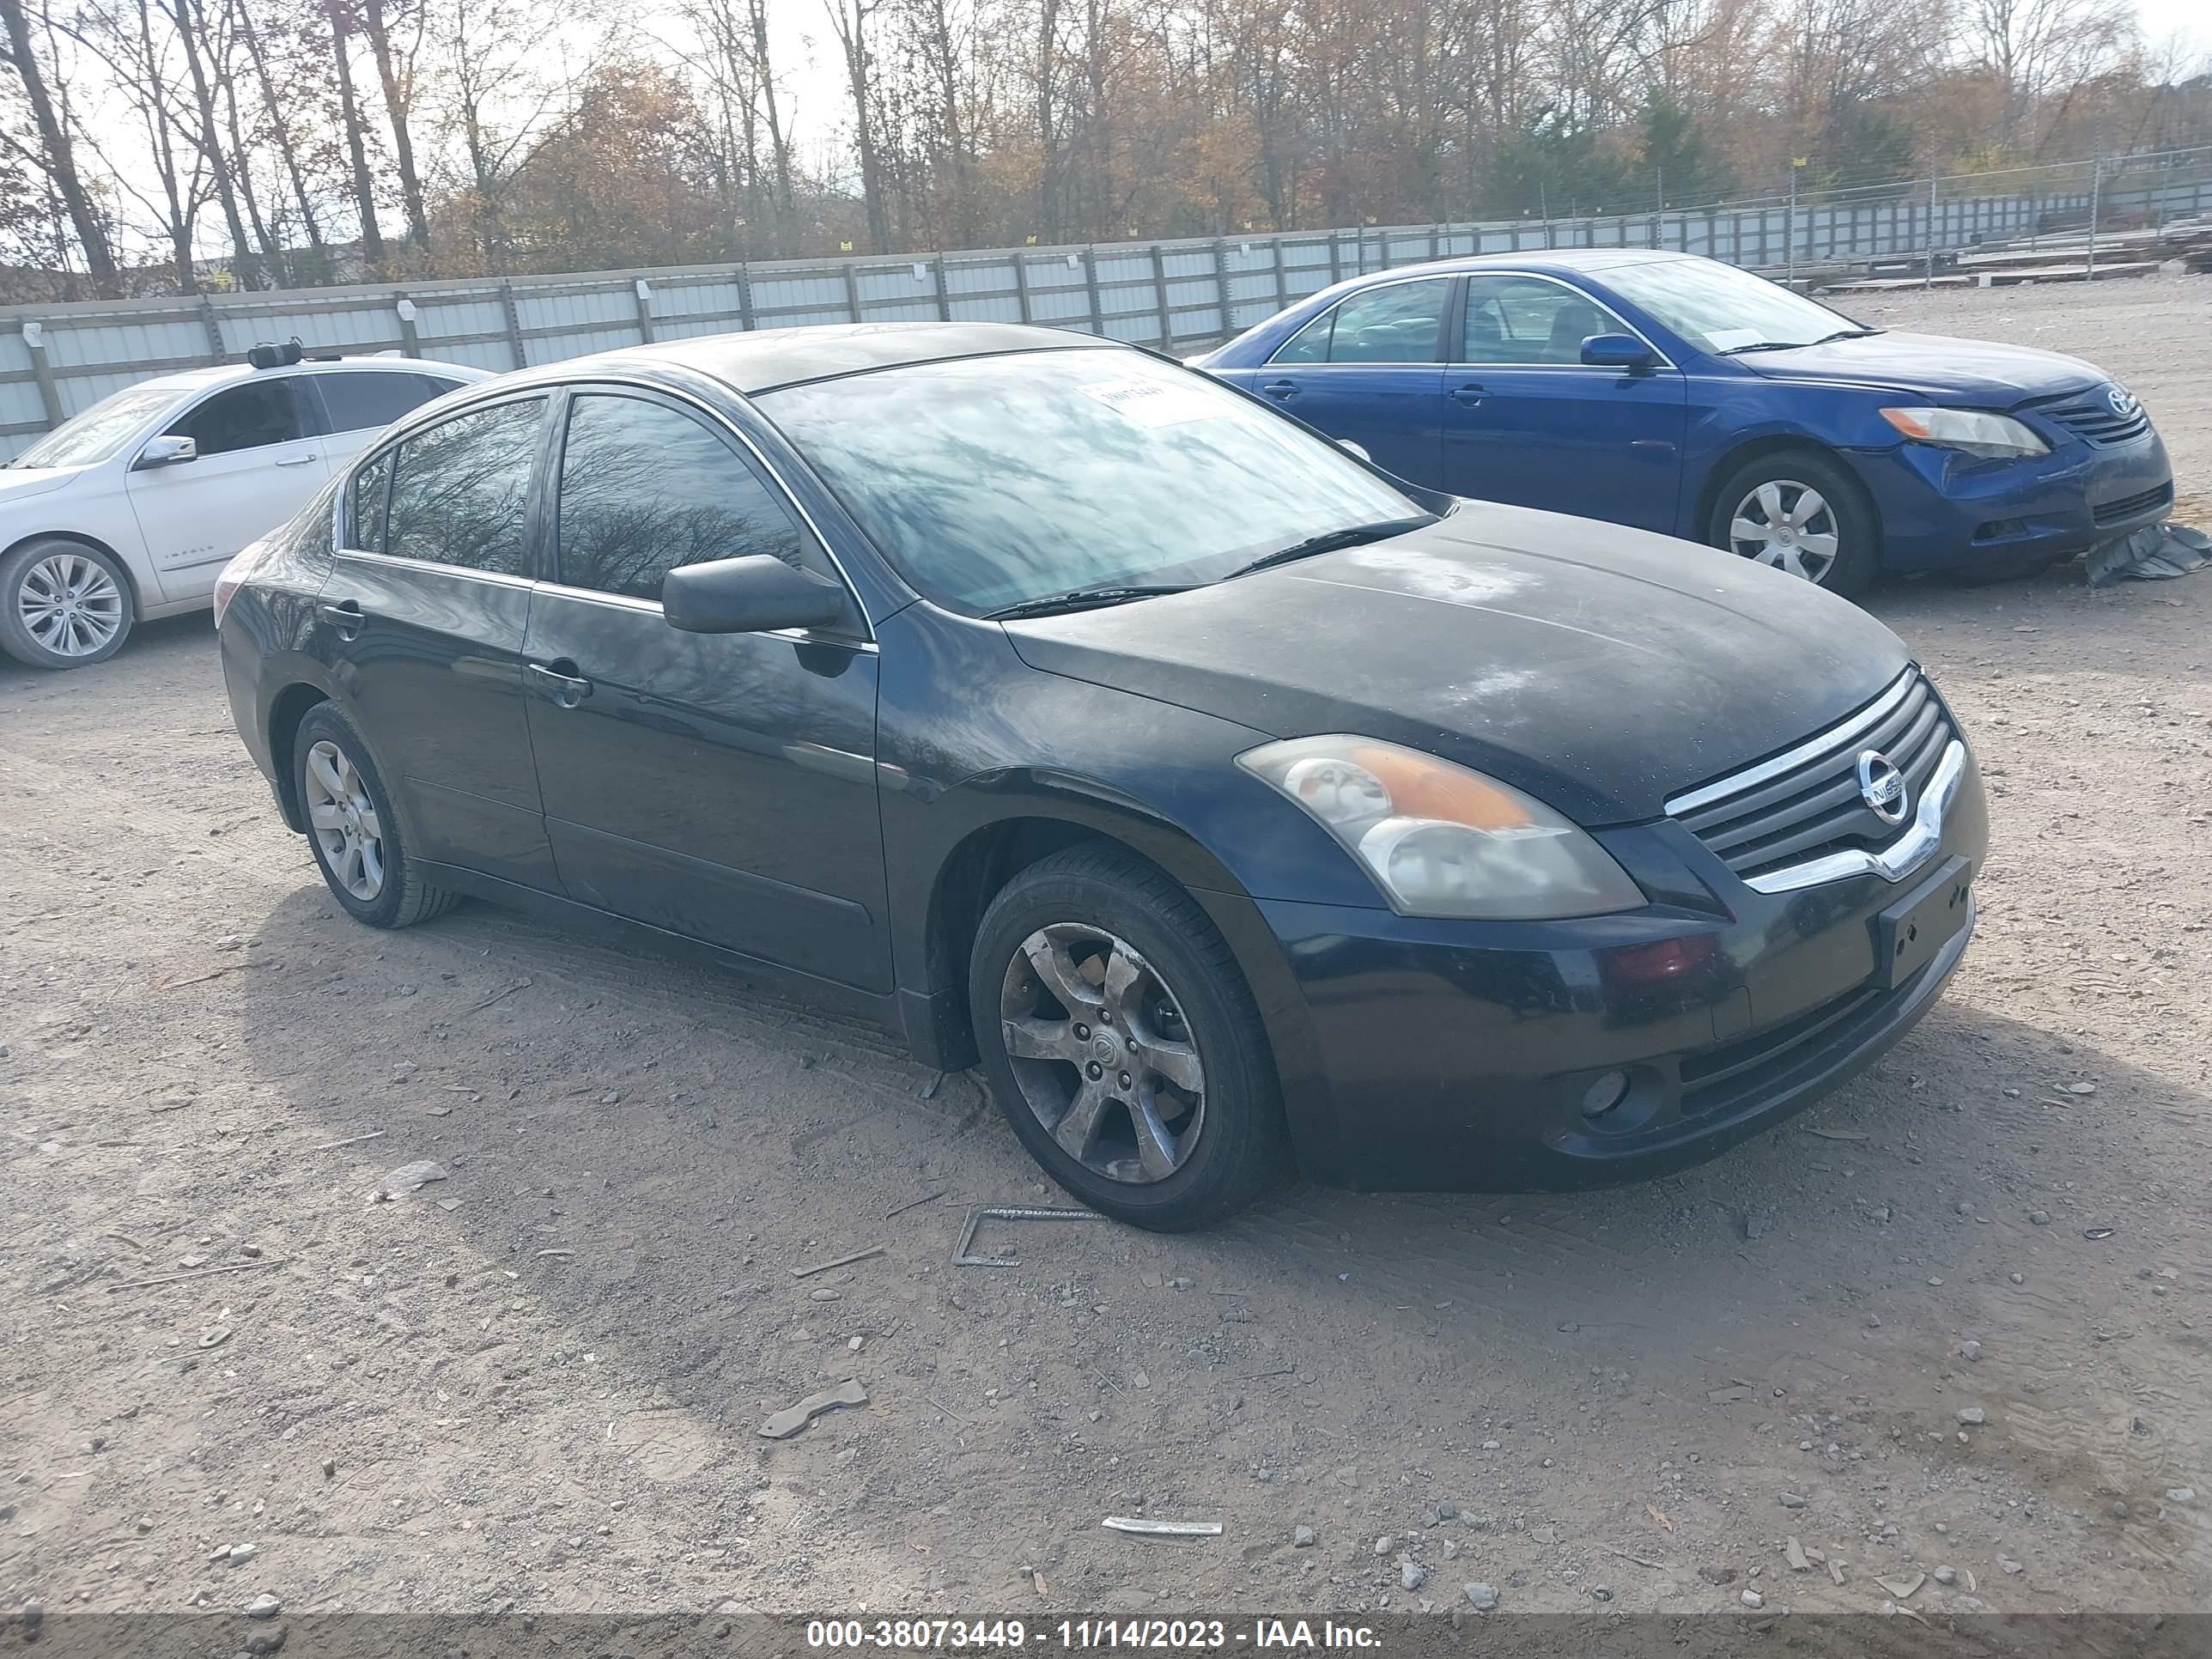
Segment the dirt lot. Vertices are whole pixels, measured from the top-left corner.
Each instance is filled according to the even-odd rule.
[[[1982,935],[1945,1002],[1885,1064],[1809,1115],[1680,1179],[1573,1198],[1380,1198],[1295,1189],[1219,1234],[1172,1241],[1091,1223],[1000,1228],[1018,1268],[948,1265],[965,1206],[1058,1201],[965,1076],[935,1094],[891,1044],[678,964],[607,951],[481,905],[396,936],[362,931],[338,914],[232,734],[204,620],[151,627],[115,662],[69,677],[0,670],[0,1104],[7,1217],[0,1261],[0,1607],[234,1609],[269,1590],[291,1610],[523,1608],[1128,1611],[1449,1605],[1468,1579],[1497,1585],[1509,1609],[1723,1609],[1757,1587],[1771,1609],[1875,1609],[1881,1575],[1931,1573],[1916,1610],[2212,1607],[2212,576],[2090,593],[2073,571],[1991,591],[1891,586],[1872,605],[1911,641],[1969,721],[1996,795]],[[1859,307],[1876,319],[2077,351],[2127,379],[2159,418],[2199,520],[2212,520],[2212,283],[2173,277],[2074,290],[1909,296]],[[763,1416],[849,1376],[872,1397],[782,1444],[758,1437]],[[1101,1530],[1107,1513],[1219,1518],[1225,1534],[1197,1547],[1154,1546]],[[389,1204],[370,1200],[387,1170],[428,1158],[450,1177]],[[1786,1535],[1841,1563],[1842,1584],[1784,1562]],[[884,1255],[801,1280],[787,1269],[880,1243]]]

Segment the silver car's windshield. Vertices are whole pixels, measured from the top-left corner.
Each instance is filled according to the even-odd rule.
[[[1841,335],[1870,331],[1844,315],[1742,270],[1705,258],[1688,258],[1609,268],[1601,274],[1606,285],[1702,350],[1724,355],[1754,348],[1805,345]]]
[[[1355,526],[1422,516],[1422,507],[1334,446],[1203,375],[1124,348],[1077,349],[1016,353],[911,366],[788,387],[761,397],[758,405],[817,468],[879,548],[917,590],[950,608],[977,613],[1101,584],[1189,584],[1218,580],[1257,556]]]
[[[66,468],[94,465],[114,457],[143,423],[175,403],[178,394],[173,390],[128,388],[104,398],[49,433],[11,463],[15,468]]]

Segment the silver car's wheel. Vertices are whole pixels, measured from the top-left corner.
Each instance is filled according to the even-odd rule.
[[[1000,1000],[1001,1033],[1015,1078],[1029,1109],[1061,1150],[1094,1174],[1121,1183],[1143,1185],[1164,1180],[1183,1167],[1196,1150],[1206,1126],[1206,1070],[1176,995],[1152,964],[1117,935],[1083,923],[1053,923],[1031,932],[1006,966]]]
[[[386,877],[384,842],[379,815],[359,772],[337,744],[326,739],[315,742],[307,751],[303,782],[309,826],[327,870],[336,883],[364,904],[374,901],[383,890]]]
[[[55,552],[31,564],[17,581],[14,598],[19,620],[33,642],[64,659],[84,659],[100,654],[115,641],[125,621],[125,600],[119,585],[104,565],[82,552]]]
[[[1835,564],[1844,532],[1833,508],[1820,490],[1804,482],[1779,477],[1760,483],[1744,495],[1731,514],[1728,527],[1729,544],[1735,552],[1820,585],[1824,582]]]

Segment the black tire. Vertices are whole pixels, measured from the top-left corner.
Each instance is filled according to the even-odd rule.
[[[0,559],[0,650],[27,666],[51,670],[75,669],[105,660],[121,647],[135,623],[135,605],[129,580],[120,564],[109,554],[76,541],[48,538],[29,541]],[[27,596],[34,603],[50,582],[58,561],[59,568],[97,572],[82,606],[67,623],[72,640],[85,639],[87,631],[113,626],[112,636],[82,650],[56,650],[34,635],[24,611]]]
[[[460,896],[429,883],[421,865],[407,854],[403,824],[366,745],[349,718],[327,701],[313,707],[300,724],[294,743],[292,775],[313,856],[332,895],[355,920],[381,929],[402,927],[441,915],[459,902]],[[322,787],[309,768],[319,745],[328,744],[340,754],[374,811],[378,879],[374,893],[355,891],[313,820],[315,793]]]
[[[1153,1231],[1181,1231],[1219,1223],[1288,1174],[1287,1141],[1270,1046],[1255,1005],[1229,947],[1200,906],[1157,867],[1104,842],[1071,848],[1020,871],[994,899],[979,927],[970,959],[969,996],[978,1050],[995,1101],[1020,1139],[1054,1180],[1079,1200],[1103,1214]],[[1025,1058],[1018,1077],[1000,1015],[1013,964],[1026,971],[1025,942],[1048,926],[1096,930],[1125,944],[1140,959],[1146,979],[1139,982],[1164,993],[1153,1005],[1156,1016],[1155,1030],[1139,1033],[1146,1042],[1166,1034],[1178,1050],[1194,1051],[1204,1087],[1195,1116],[1188,1098],[1168,1090],[1154,1095],[1156,1120],[1178,1112],[1183,1134],[1198,1131],[1171,1174],[1147,1179],[1134,1169],[1135,1152],[1122,1161],[1133,1178],[1103,1174],[1061,1146],[1024,1089],[1080,1089],[1082,1066],[1060,1058]],[[1108,1106],[1103,1120],[1136,1136],[1136,1108]],[[1111,1128],[1100,1134],[1100,1158],[1111,1149]],[[1123,1025],[1155,1023],[1155,1016],[1124,1017]],[[1078,1011],[1067,1010],[1067,1030],[1079,1031]],[[1043,976],[1031,976],[1028,988],[1042,990]],[[1097,1034],[1120,1042],[1119,1034],[1101,1026]]]
[[[1844,597],[1854,597],[1871,586],[1881,568],[1880,532],[1875,514],[1856,479],[1834,459],[1812,449],[1791,449],[1759,456],[1733,471],[1716,490],[1707,536],[1711,545],[1752,556],[1730,532],[1739,509],[1767,484],[1779,485],[1784,508],[1792,508],[1799,498],[1791,492],[1809,488],[1821,496],[1838,544],[1832,558],[1814,579],[1817,586]]]

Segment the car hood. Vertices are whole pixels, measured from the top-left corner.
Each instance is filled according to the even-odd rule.
[[[29,469],[0,468],[0,506],[47,494],[65,485],[78,475],[82,468],[43,468]]]
[[[1762,377],[1893,389],[1994,410],[2102,384],[2109,378],[2090,363],[2060,354],[1996,342],[1905,332],[1885,333],[1785,349],[1743,354],[1732,360]]]
[[[1591,826],[1658,817],[1668,796],[1794,744],[1871,700],[1907,665],[1903,643],[1864,611],[1802,580],[1711,549],[1588,520],[1466,501],[1439,522],[1418,532],[1179,594],[1063,617],[1006,623],[1014,648],[1031,667],[1191,708],[1280,738],[1348,731],[1412,745],[1487,772]]]

